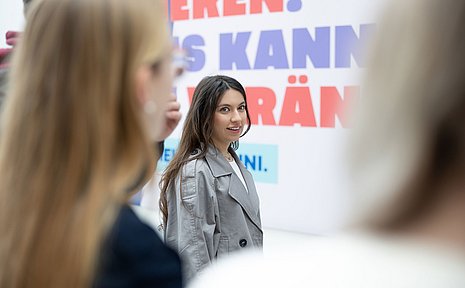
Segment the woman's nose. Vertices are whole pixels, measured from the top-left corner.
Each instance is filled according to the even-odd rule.
[[[241,120],[241,118],[238,111],[236,110],[238,109],[232,111],[231,119],[231,122],[237,122]]]

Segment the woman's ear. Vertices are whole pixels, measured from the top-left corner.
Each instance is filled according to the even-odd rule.
[[[150,83],[152,75],[150,68],[144,65],[139,68],[138,69],[136,73],[135,80],[136,96],[141,105],[144,105],[146,102],[150,100]]]

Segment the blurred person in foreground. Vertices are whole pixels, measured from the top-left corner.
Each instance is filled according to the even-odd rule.
[[[127,204],[128,198],[152,176],[156,163],[156,142],[165,138],[180,120],[179,104],[170,97],[172,83],[171,46],[162,6],[158,0],[35,0],[27,12],[27,26],[13,54],[10,83],[1,122],[0,151],[0,287],[182,287],[180,259],[174,251],[166,247],[153,229],[141,222]]]
[[[192,287],[216,287],[220,280],[223,287],[420,287],[465,287],[465,133],[465,40],[464,36],[465,18],[465,2],[452,0],[420,0],[404,1],[396,0],[390,3],[379,29],[365,83],[362,87],[364,92],[352,137],[351,148],[351,170],[357,223],[347,235],[318,240],[306,247],[293,247],[287,251],[276,251],[262,257],[246,254],[219,265],[204,274]]]

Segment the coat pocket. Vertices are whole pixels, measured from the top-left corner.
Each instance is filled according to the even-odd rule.
[[[198,197],[196,189],[196,179],[193,177],[181,177],[180,194],[180,198],[182,202],[186,209],[192,213],[197,202]]]

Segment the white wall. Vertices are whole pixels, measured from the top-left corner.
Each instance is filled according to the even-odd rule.
[[[3,0],[0,5],[0,48],[8,48],[5,39],[5,35],[7,31],[22,31],[24,23],[23,14],[23,2],[19,0]]]

